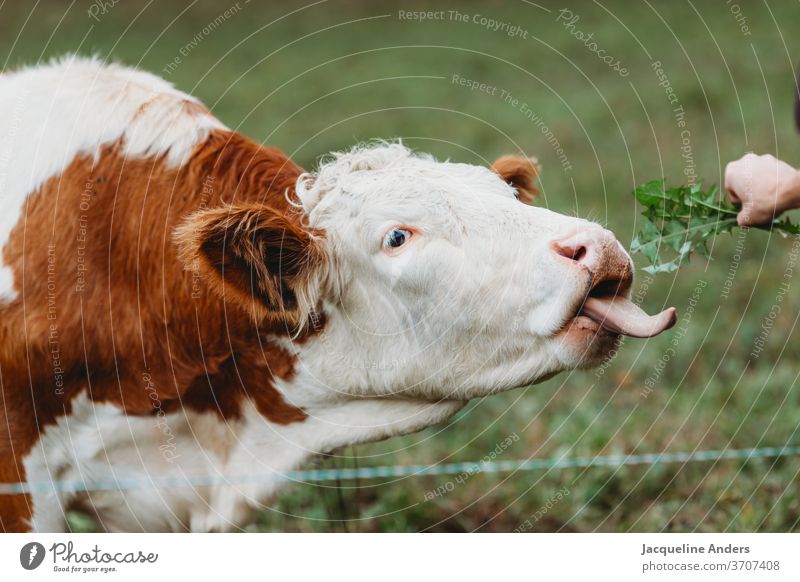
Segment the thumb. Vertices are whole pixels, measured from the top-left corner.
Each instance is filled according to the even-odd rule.
[[[752,224],[750,217],[740,212],[737,216],[737,223],[739,227],[750,227]]]
[[[741,227],[748,227],[753,225],[757,223],[757,217],[753,216],[754,209],[753,204],[749,202],[745,202],[742,206],[740,211],[737,216],[737,224]]]
[[[780,213],[775,211],[774,207],[763,208],[763,206],[755,204],[751,201],[745,201],[737,217],[737,221],[738,225],[743,227],[748,226],[756,226],[769,225],[776,217]]]

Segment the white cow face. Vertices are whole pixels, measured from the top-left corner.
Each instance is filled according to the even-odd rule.
[[[480,166],[436,161],[427,156],[414,155],[400,143],[359,149],[339,155],[299,181],[297,192],[309,226],[325,233],[322,244],[328,265],[327,283],[321,295],[327,320],[324,334],[321,371],[329,378],[348,378],[351,385],[339,388],[356,393],[467,399],[539,381],[563,370],[596,364],[614,348],[620,332],[649,336],[675,318],[670,312],[654,323],[624,298],[632,282],[631,259],[613,235],[596,224],[523,204],[517,193],[531,194],[534,171],[524,172],[525,160],[504,160],[494,171]],[[602,297],[589,316],[579,315],[589,294]]]
[[[620,333],[644,337],[659,333],[675,322],[674,309],[650,318],[625,298],[632,283],[631,259],[611,233],[596,224],[527,205],[518,196],[531,197],[536,169],[526,159],[502,158],[493,168],[437,161],[427,156],[414,155],[401,144],[382,144],[335,155],[314,174],[299,178],[293,199],[301,219],[258,205],[204,211],[188,221],[179,234],[187,258],[199,256],[213,277],[227,281],[227,296],[252,309],[255,316],[303,328],[320,312],[324,315],[324,330],[303,343],[300,364],[316,378],[346,394],[461,400],[537,382],[563,370],[596,364],[614,348]]]

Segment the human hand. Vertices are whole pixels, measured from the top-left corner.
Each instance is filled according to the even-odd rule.
[[[725,186],[734,204],[742,206],[736,220],[740,226],[748,226],[768,224],[783,211],[800,206],[800,172],[788,164],[768,154],[762,155],[748,153],[738,160],[728,163],[725,172]]]

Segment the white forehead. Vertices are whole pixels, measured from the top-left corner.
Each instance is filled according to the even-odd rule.
[[[336,153],[322,163],[315,174],[302,176],[297,183],[297,196],[312,225],[325,227],[329,219],[398,215],[414,220],[416,212],[420,218],[430,218],[431,211],[440,210],[454,219],[456,206],[462,212],[472,206],[479,208],[487,204],[486,196],[498,196],[514,199],[514,190],[489,169],[482,166],[437,161],[430,155],[413,153],[401,143],[382,143],[375,145],[357,147],[349,151]]]

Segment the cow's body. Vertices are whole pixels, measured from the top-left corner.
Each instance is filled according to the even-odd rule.
[[[0,420],[0,482],[31,484],[31,494],[0,495],[0,530],[60,531],[67,508],[78,507],[96,513],[101,527],[112,530],[225,530],[240,527],[276,488],[267,476],[295,468],[311,456],[350,443],[364,442],[413,431],[448,418],[471,397],[535,381],[567,367],[587,364],[588,355],[526,356],[524,343],[503,349],[517,358],[510,365],[501,361],[471,370],[468,380],[456,376],[473,358],[487,357],[481,346],[454,348],[437,339],[456,361],[438,370],[420,359],[424,380],[410,361],[400,369],[379,339],[387,322],[428,326],[412,309],[382,315],[365,340],[351,331],[374,307],[364,308],[363,289],[346,281],[355,263],[343,267],[331,253],[315,260],[326,264],[326,293],[307,291],[294,269],[314,261],[305,248],[330,236],[331,209],[318,200],[334,169],[297,187],[302,203],[290,202],[302,171],[278,150],[262,147],[226,128],[200,104],[151,74],[89,60],[70,59],[0,76],[0,188],[2,192],[0,292],[0,365],[4,413]],[[572,317],[588,287],[582,272],[574,271],[581,287],[552,321],[521,317],[531,345],[556,332]],[[141,487],[148,479],[225,478],[255,474],[265,478],[232,485]],[[61,489],[61,482],[105,482],[105,490],[73,493]],[[355,172],[377,163],[373,157],[398,153],[387,147],[347,168]],[[386,293],[402,292],[403,274],[388,270]],[[603,337],[591,357],[606,353],[617,336]],[[476,178],[494,189],[505,185],[480,171]],[[250,244],[271,227],[281,240],[260,239],[254,251]],[[115,482],[139,485],[127,491],[115,490]],[[436,386],[457,385],[457,391],[439,391]],[[505,369],[501,380],[486,369]],[[272,270],[283,271],[280,279],[269,279]],[[372,289],[384,283],[373,273]],[[227,229],[244,235],[228,240]]]

